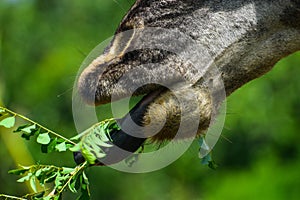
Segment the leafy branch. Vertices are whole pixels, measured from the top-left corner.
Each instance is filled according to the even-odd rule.
[[[21,166],[17,169],[8,171],[11,174],[19,175],[23,176],[16,182],[24,182],[29,181],[30,185],[34,192],[33,194],[28,194],[22,197],[18,197],[2,194],[0,196],[9,199],[17,199],[21,200],[26,199],[31,199],[58,200],[62,198],[62,193],[68,189],[73,193],[77,193],[80,189],[81,194],[78,199],[89,199],[90,195],[88,178],[84,172],[86,168],[95,163],[96,160],[106,156],[102,148],[111,146],[110,132],[114,130],[119,130],[116,121],[112,119],[105,120],[94,125],[90,128],[78,135],[70,139],[68,139],[57,133],[26,117],[20,114],[6,108],[0,106],[0,126],[7,128],[13,128],[16,123],[16,118],[20,118],[27,122],[27,123],[16,128],[13,132],[21,133],[21,137],[29,141],[32,137],[36,137],[36,142],[41,145],[41,151],[44,153],[49,153],[54,151],[61,152],[65,152],[68,150],[72,152],[81,151],[86,160],[87,161],[73,168],[63,167],[59,167],[52,165],[42,165],[38,164],[30,166]],[[46,188],[50,184],[52,185],[52,189]],[[38,186],[44,189],[38,192]]]
[[[121,130],[114,119],[108,119],[100,122],[92,126],[78,135],[70,139],[68,139],[57,133],[26,117],[20,114],[3,107],[0,107],[0,126],[7,128],[11,128],[15,126],[16,118],[21,118],[29,124],[22,125],[16,128],[13,132],[20,133],[22,138],[29,140],[33,137],[36,137],[36,142],[41,145],[41,151],[44,153],[49,153],[54,151],[61,152],[69,151],[74,152],[80,151],[86,161],[73,168],[63,167],[59,167],[52,165],[42,165],[38,164],[30,166],[21,166],[17,169],[8,171],[10,174],[21,175],[22,177],[16,181],[21,182],[29,181],[30,185],[34,192],[21,197],[17,197],[8,195],[0,194],[0,197],[4,197],[6,199],[15,199],[19,200],[30,199],[59,200],[62,198],[62,194],[68,189],[73,193],[77,193],[80,189],[81,194],[77,199],[89,199],[90,195],[88,178],[85,173],[85,169],[96,163],[96,161],[106,156],[104,149],[112,147],[112,141],[110,134],[112,131]],[[201,163],[208,166],[213,169],[217,169],[217,165],[212,158],[211,154],[208,154],[201,159]],[[138,159],[135,154],[125,160],[129,166]],[[204,135],[199,140],[200,149],[206,145]],[[52,185],[52,189],[46,188],[50,184]],[[39,192],[38,190],[39,185],[43,189]]]
[[[68,187],[71,192],[76,193],[80,188],[81,194],[80,198],[88,199],[90,195],[88,178],[85,174],[84,169],[88,167],[87,161],[82,164],[75,167],[76,168],[59,167],[51,165],[39,165],[25,166],[21,166],[17,169],[8,171],[10,174],[21,175],[23,177],[16,181],[21,183],[29,180],[31,186],[35,193],[25,195],[19,199],[30,199],[57,200],[61,198],[63,193],[66,189]],[[54,187],[51,192],[45,195],[48,190],[45,185],[50,183],[53,183]],[[40,186],[44,189],[41,191],[37,191],[37,185],[36,181],[38,181]]]
[[[47,134],[49,133],[71,144],[75,145],[76,143],[51,130],[40,124],[26,117],[25,116],[8,109],[0,106],[0,118],[1,116],[2,115],[7,116],[7,114],[13,115],[9,117],[5,117],[0,123],[0,127],[1,125],[7,128],[12,128],[15,124],[15,118],[18,117],[32,124],[28,124],[18,127],[19,128],[15,131],[13,132],[18,132],[22,131],[26,134],[21,136],[28,140],[31,135],[27,135],[32,132],[35,133],[31,130],[35,130],[37,126],[38,127],[41,129],[45,130]],[[39,139],[44,140],[42,139],[43,137],[48,138],[46,137],[48,136],[44,135]]]

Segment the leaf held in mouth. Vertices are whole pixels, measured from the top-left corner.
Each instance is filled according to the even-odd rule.
[[[77,145],[69,150],[76,151],[80,150],[84,158],[91,164],[95,164],[96,160],[105,157],[106,155],[104,148],[109,148],[113,146],[112,141],[110,135],[111,132],[116,130],[120,130],[120,128],[117,123],[114,119],[109,119],[100,122],[94,125],[77,136],[71,139],[74,140],[79,140],[80,138],[80,141]]]

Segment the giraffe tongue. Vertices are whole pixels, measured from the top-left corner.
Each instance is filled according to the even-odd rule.
[[[114,146],[104,149],[106,155],[104,158],[98,159],[98,161],[95,165],[101,166],[105,165],[109,165],[117,163],[123,160],[129,156],[140,148],[147,138],[143,136],[142,132],[138,130],[135,130],[135,135],[140,135],[140,137],[136,137],[127,133],[123,131],[123,129],[115,131],[110,134],[111,139]],[[126,127],[125,130],[130,130],[129,120],[134,122],[141,127],[143,124],[143,118],[146,111],[150,103],[154,101],[154,100],[163,90],[157,90],[150,93],[143,97],[141,101],[133,108],[132,108],[130,112],[122,118],[118,120],[118,123],[121,127]],[[74,152],[74,159],[77,164],[83,163],[85,160],[81,152]]]

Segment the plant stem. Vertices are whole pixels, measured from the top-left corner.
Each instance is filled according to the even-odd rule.
[[[23,119],[24,120],[36,125],[43,129],[49,133],[50,133],[74,145],[76,145],[76,143],[68,139],[53,131],[38,123],[37,123],[34,121],[22,115],[15,112],[4,107],[1,107],[0,105],[0,109],[2,109],[6,112]]]
[[[67,186],[74,176],[86,167],[88,163],[86,162],[88,161],[85,162],[81,165],[76,167],[74,172],[70,177],[68,180],[60,190],[59,192],[58,190],[58,193],[62,193],[62,192]]]
[[[0,197],[4,197],[6,199],[10,199],[23,200],[27,200],[25,198],[17,197],[3,194],[0,194]]]

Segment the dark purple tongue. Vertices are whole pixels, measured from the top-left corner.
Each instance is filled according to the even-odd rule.
[[[135,131],[135,135],[140,135],[140,137],[135,137],[126,133],[122,129],[111,133],[110,134],[111,139],[114,146],[105,149],[106,155],[104,158],[98,160],[98,162],[94,165],[108,165],[117,163],[123,160],[139,149],[145,141],[147,139],[141,131],[137,130]],[[150,93],[144,97],[142,99],[130,112],[121,119],[117,120],[121,128],[127,125],[126,122],[128,122],[130,118],[139,126],[143,126],[143,118],[146,111],[150,103],[154,101],[154,99],[164,90],[157,90]],[[74,159],[77,164],[83,163],[85,160],[81,152],[74,152]]]

